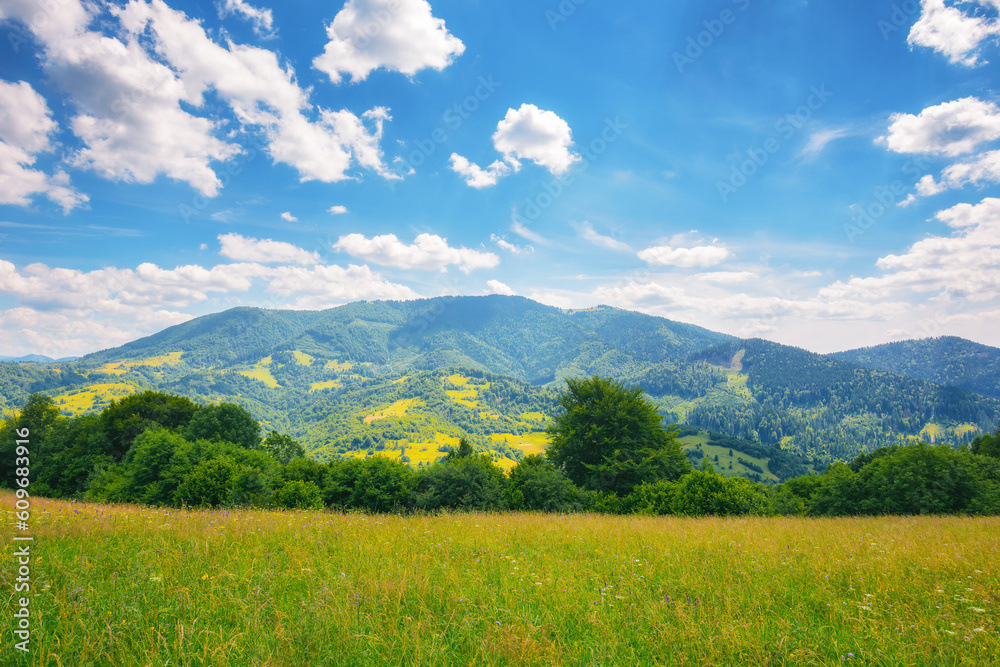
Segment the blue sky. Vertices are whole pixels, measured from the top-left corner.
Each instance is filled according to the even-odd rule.
[[[244,304],[273,308],[326,308],[361,299],[407,299],[452,294],[515,293],[561,307],[620,306],[747,337],[758,336],[823,352],[946,333],[1000,346],[1000,113],[995,86],[1000,0],[899,2],[730,0],[671,2],[384,0],[268,5],[250,0],[105,2],[0,0],[0,354],[75,355],[110,347],[206,313]]]

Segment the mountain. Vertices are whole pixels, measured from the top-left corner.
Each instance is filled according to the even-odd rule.
[[[26,363],[37,362],[41,363],[64,362],[72,361],[80,357],[67,357],[56,359],[43,355],[32,354],[20,356],[21,357],[4,356],[0,356],[0,362],[19,363]]]
[[[869,368],[885,370],[943,385],[953,386],[994,398],[1000,399],[1000,349],[956,337],[943,336],[935,338],[902,341],[837,353],[830,356],[852,362]]]
[[[64,364],[0,364],[0,393],[7,408],[18,406],[31,392],[44,391],[69,415],[100,409],[117,397],[148,388],[189,396],[204,402],[226,400],[242,404],[266,425],[297,437],[318,459],[380,452],[417,463],[430,461],[463,436],[511,464],[520,453],[543,450],[545,425],[567,377],[602,374],[642,388],[659,405],[667,422],[695,426],[684,445],[716,458],[735,474],[774,475],[771,464],[788,471],[811,460],[849,459],[861,452],[918,437],[939,442],[961,443],[1000,424],[1000,400],[762,340],[744,340],[666,319],[608,307],[564,311],[520,297],[494,296],[452,297],[403,302],[361,302],[323,311],[273,311],[244,307],[201,317],[141,339]],[[716,432],[711,443],[703,433]]]

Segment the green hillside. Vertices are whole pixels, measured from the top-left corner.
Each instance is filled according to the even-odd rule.
[[[464,436],[508,466],[521,454],[545,448],[544,428],[565,378],[600,374],[642,387],[660,407],[666,423],[681,423],[748,442],[719,458],[723,471],[771,480],[782,476],[770,468],[786,469],[785,454],[822,462],[851,459],[859,453],[916,438],[954,445],[995,429],[1000,420],[1000,400],[760,340],[745,341],[666,319],[605,307],[567,312],[519,297],[452,297],[406,302],[360,302],[324,311],[271,311],[244,307],[202,317],[128,344],[63,364],[0,364],[0,393],[5,409],[17,408],[34,391],[50,394],[65,414],[98,411],[115,398],[141,389],[157,389],[208,402],[238,402],[267,426],[297,437],[317,459],[380,453],[418,465],[433,460]],[[701,448],[712,462],[718,452]]]
[[[1000,399],[1000,349],[955,337],[942,337],[902,341],[837,353],[831,356],[870,368],[885,370],[944,385],[952,386],[995,398]]]

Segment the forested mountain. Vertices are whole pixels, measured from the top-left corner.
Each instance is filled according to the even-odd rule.
[[[768,463],[756,446],[785,451],[819,461],[848,460],[861,452],[915,438],[954,444],[995,429],[1000,420],[1000,400],[760,340],[742,340],[686,324],[608,307],[566,311],[518,297],[451,297],[405,302],[361,302],[323,311],[272,311],[243,307],[198,318],[120,347],[61,364],[0,364],[0,391],[6,408],[16,408],[34,391],[51,395],[62,412],[74,414],[102,409],[114,398],[153,388],[206,402],[231,401],[243,405],[259,420],[297,438],[319,459],[379,452],[417,464],[431,461],[463,437],[511,465],[523,453],[540,451],[546,444],[544,429],[568,377],[600,375],[642,387],[659,406],[667,423],[685,423],[717,434],[755,442],[734,453],[705,441],[703,446],[736,474],[769,476]]]
[[[889,371],[939,384],[957,387],[995,398],[1000,399],[1000,349],[956,337],[945,336],[935,338],[902,341],[837,353],[831,356],[871,368]]]

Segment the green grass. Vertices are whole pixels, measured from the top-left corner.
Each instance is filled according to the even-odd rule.
[[[9,631],[4,664],[59,665],[422,665],[892,665],[990,665],[1000,656],[996,594],[1000,588],[1000,518],[700,519],[519,514],[477,514],[399,517],[321,512],[191,511],[88,505],[32,499],[32,654],[14,658]],[[14,580],[11,542],[6,543],[0,580],[10,623]],[[9,508],[14,496],[2,494]]]

